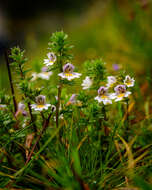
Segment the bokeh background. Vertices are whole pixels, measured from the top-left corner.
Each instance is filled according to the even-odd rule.
[[[69,36],[70,42],[75,45],[74,52],[75,56],[74,63],[80,68],[86,59],[92,59],[101,57],[107,64],[109,71],[112,71],[114,64],[118,64],[118,66],[131,71],[139,80],[139,84],[151,79],[152,67],[152,0],[68,0],[57,0],[53,1],[47,0],[40,1],[22,0],[5,0],[0,3],[0,89],[4,89],[9,91],[9,86],[6,65],[4,57],[4,53],[5,49],[18,45],[21,47],[26,49],[26,54],[28,58],[28,63],[33,69],[33,71],[38,71],[39,66],[43,64],[43,59],[46,57],[48,42],[52,32],[58,31],[63,29]]]

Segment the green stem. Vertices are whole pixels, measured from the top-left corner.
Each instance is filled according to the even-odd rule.
[[[128,140],[129,133],[128,135],[129,131],[129,114],[128,110],[129,106],[129,99],[127,97],[126,102],[126,129],[127,133],[126,138]]]
[[[129,106],[129,100],[127,98],[126,102],[127,106],[127,111],[126,109],[127,115],[126,119],[127,121],[127,125],[129,128],[128,124],[129,126],[129,114],[128,110]]]
[[[29,101],[28,103],[28,107],[31,120],[35,134],[37,135],[37,128],[34,122],[34,118],[32,112],[31,105]],[[25,74],[24,76],[23,72],[20,62],[19,64],[19,68],[22,81],[23,80],[25,80]],[[27,98],[27,96],[25,92],[24,93],[25,98]]]
[[[62,87],[60,83],[58,90],[58,94],[57,98],[58,100],[56,108],[56,126],[58,129],[59,123],[59,112],[61,97],[61,95]]]
[[[58,93],[57,99],[58,103],[57,101],[56,112],[56,126],[58,129],[59,125],[59,111],[61,98],[62,86],[61,81],[59,78],[59,82]],[[59,56],[60,54],[59,59],[60,72],[62,72],[62,61],[61,57],[62,59],[62,54],[60,50]]]

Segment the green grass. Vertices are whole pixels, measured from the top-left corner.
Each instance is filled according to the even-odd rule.
[[[62,113],[64,118],[59,120],[59,127],[57,128],[54,120],[55,112],[51,117],[49,125],[40,139],[39,144],[34,151],[31,160],[26,164],[26,150],[25,143],[29,134],[33,133],[33,128],[28,114],[27,120],[20,114],[17,120],[13,116],[13,106],[11,101],[1,95],[2,103],[4,98],[9,108],[9,112],[0,109],[0,188],[5,189],[10,189],[14,188],[23,189],[52,189],[77,190],[82,189],[86,190],[90,189],[109,190],[141,190],[148,190],[152,189],[152,125],[151,80],[151,49],[151,3],[147,10],[143,10],[139,3],[126,1],[126,6],[117,4],[115,0],[110,3],[106,3],[105,11],[101,13],[97,6],[89,10],[100,15],[91,19],[87,14],[89,22],[79,22],[79,27],[75,27],[71,23],[67,27],[70,40],[74,42],[75,48],[73,52],[75,53],[75,58],[72,63],[77,64],[77,71],[83,74],[82,78],[72,83],[65,83],[61,97]],[[114,103],[105,107],[107,119],[105,119],[105,112],[102,104],[98,104],[94,99],[97,94],[97,89],[104,84],[104,80],[97,69],[96,73],[90,67],[96,86],[89,90],[83,91],[80,85],[86,74],[83,63],[86,59],[93,59],[101,57],[107,62],[107,70],[106,75],[124,75],[129,74],[134,77],[136,81],[130,97],[128,111],[125,102]],[[32,51],[27,48],[27,54],[29,58],[26,68],[32,68],[32,72],[28,73],[29,77],[33,71],[39,72],[47,51],[47,35],[39,40],[38,47]],[[40,79],[34,83],[28,83],[32,89],[31,93],[32,97],[30,101],[34,103],[33,95],[38,87],[43,86],[42,93],[46,95],[48,103],[57,104],[55,97],[57,93],[56,85],[58,84],[57,71],[55,71],[51,79],[46,82]],[[0,88],[5,89],[5,93],[10,94],[6,65],[0,64]],[[42,129],[44,119],[41,114],[34,112],[33,113],[39,136]],[[72,93],[78,93],[78,99],[82,104],[66,105]],[[115,62],[121,65],[126,72],[113,71],[112,66]],[[20,83],[12,68],[13,79],[15,86]],[[24,97],[16,87],[16,96],[18,101]],[[29,149],[29,153],[38,138],[35,136],[31,142]],[[135,17],[131,17],[130,12],[126,12],[126,7],[134,13]],[[45,111],[43,116],[46,118],[49,112]],[[27,111],[27,104],[28,98],[25,101]],[[71,22],[76,18],[71,18],[70,21]],[[25,46],[30,47],[28,43]],[[93,66],[96,63],[91,62]]]

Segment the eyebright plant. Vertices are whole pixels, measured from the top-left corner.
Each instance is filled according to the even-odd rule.
[[[1,178],[0,183],[1,188],[9,188],[54,189],[111,189],[125,183],[126,179],[131,181],[134,175],[133,166],[130,166],[131,153],[127,152],[130,157],[127,159],[125,152],[125,147],[129,151],[127,141],[129,138],[133,138],[132,134],[127,133],[130,129],[129,106],[133,101],[133,88],[135,84],[135,80],[129,74],[125,75],[120,72],[115,76],[107,74],[106,63],[101,59],[89,60],[84,63],[84,70],[81,72],[75,72],[78,68],[71,51],[73,47],[69,42],[68,35],[62,31],[53,33],[49,41],[47,54],[42,64],[41,73],[36,73],[29,69],[29,63],[25,55],[25,51],[17,47],[12,48],[7,61],[8,70],[12,70],[14,74],[12,79],[12,72],[9,72],[12,96],[7,95],[3,92],[0,93],[0,145],[1,157],[0,174]],[[145,172],[137,167],[135,173]],[[18,98],[15,93],[17,88]],[[140,142],[136,143],[141,145]]]

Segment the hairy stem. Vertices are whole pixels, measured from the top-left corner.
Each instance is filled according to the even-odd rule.
[[[31,120],[35,134],[37,135],[37,128],[34,122],[34,118],[32,112],[31,105],[29,101],[28,103],[28,107]],[[19,63],[19,66],[21,78],[23,81],[25,78],[25,74],[24,76],[23,71],[21,66]],[[24,96],[27,98],[26,92],[25,94],[24,92]]]
[[[15,91],[14,90],[12,78],[11,73],[9,62],[7,49],[5,52],[5,56],[7,67],[9,79],[11,90],[12,95],[13,99],[14,109],[15,113],[17,110],[17,104],[15,96]]]
[[[56,125],[57,129],[59,125],[59,110],[60,106],[61,94],[62,87],[63,86],[59,85],[58,92],[58,100],[56,108]]]
[[[28,107],[31,120],[35,134],[37,134],[37,128],[34,122],[34,120],[31,107],[30,103],[28,103]]]
[[[126,102],[126,129],[127,133],[126,138],[128,141],[129,133],[129,109],[128,111],[129,107],[129,99],[127,99]]]
[[[57,101],[56,112],[56,126],[58,129],[59,123],[59,113],[60,103],[61,97],[62,87],[60,79],[59,81],[58,94],[57,99],[58,103]],[[60,50],[60,56],[59,57],[60,59],[59,60],[60,72],[62,72],[62,59],[61,61],[62,54]]]

